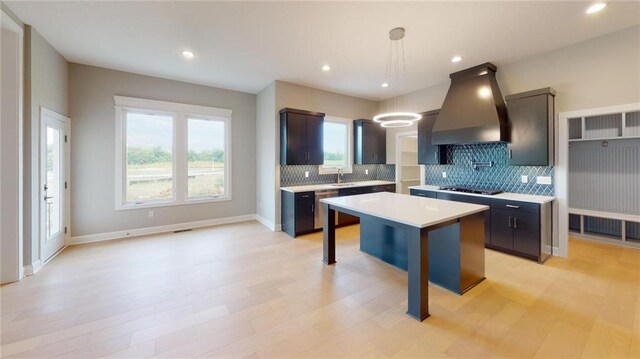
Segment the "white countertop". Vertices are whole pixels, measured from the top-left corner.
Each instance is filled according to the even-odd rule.
[[[322,199],[321,202],[361,213],[420,228],[427,227],[489,209],[488,206],[449,201],[385,192],[375,193]]]
[[[518,201],[542,204],[555,200],[555,197],[551,196],[544,196],[513,193],[504,192],[499,194],[493,195],[478,194],[466,193],[444,190],[438,190],[439,186],[427,185],[422,185],[418,186],[413,186],[409,187],[410,189],[425,190],[446,193],[458,194],[468,196],[475,196],[496,199]]]
[[[384,185],[395,184],[395,182],[386,181],[378,180],[374,180],[370,181],[346,182],[344,183],[352,184],[347,186],[336,186],[335,183],[322,184],[281,187],[281,190],[292,192],[306,192],[310,191],[331,190],[337,190],[345,188],[365,187],[369,186]]]

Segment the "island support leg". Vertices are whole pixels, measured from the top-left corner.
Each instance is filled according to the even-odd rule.
[[[323,203],[323,262],[328,265],[334,264],[336,262],[335,259],[335,210],[331,209],[329,205]]]
[[[408,273],[408,309],[407,314],[415,319],[421,321],[429,317],[428,306],[428,280],[429,276],[428,269],[428,230],[425,228],[408,227],[407,230],[407,251]]]

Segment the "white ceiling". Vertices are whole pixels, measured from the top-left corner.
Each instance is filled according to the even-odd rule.
[[[370,99],[379,99],[384,96],[412,91],[447,81],[449,73],[489,61],[499,66],[640,23],[640,2],[612,2],[601,12],[591,16],[584,14],[589,2],[250,2],[42,2],[6,1],[7,6],[26,23],[33,25],[68,61],[253,93],[257,93],[272,81],[277,79]],[[408,74],[400,88],[381,89],[388,52],[388,29],[402,25],[407,31],[404,41]],[[185,48],[196,52],[196,59],[187,62],[180,54]],[[462,62],[453,65],[449,59],[458,53],[464,57]],[[320,69],[324,63],[331,65],[331,71],[326,73]]]

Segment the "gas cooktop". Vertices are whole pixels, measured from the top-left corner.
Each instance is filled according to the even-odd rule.
[[[486,188],[476,188],[460,186],[442,186],[438,189],[443,190],[475,194],[492,195],[502,193],[501,190]]]

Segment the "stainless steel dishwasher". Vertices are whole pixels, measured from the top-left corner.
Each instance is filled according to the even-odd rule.
[[[323,227],[323,207],[321,202],[320,204],[320,200],[325,198],[338,197],[338,190],[325,190],[321,191],[315,191],[315,200],[314,229],[319,229]],[[338,224],[338,211],[335,212],[336,216],[335,223]]]

